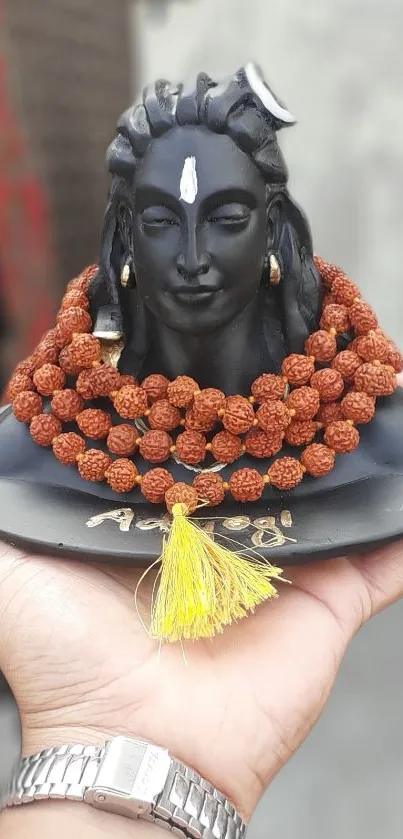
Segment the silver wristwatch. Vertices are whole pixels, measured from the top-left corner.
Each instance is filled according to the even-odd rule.
[[[85,802],[98,809],[135,819],[146,819],[184,839],[242,839],[247,828],[232,804],[216,789],[194,771],[172,757],[167,750],[140,740],[118,736],[107,741],[103,747],[72,745],[46,749],[35,755],[23,759],[13,780],[7,807],[49,799],[60,799]]]

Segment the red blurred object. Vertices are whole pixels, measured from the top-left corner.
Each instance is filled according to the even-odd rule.
[[[2,313],[2,338],[1,367],[2,385],[17,361],[29,354],[45,330],[50,327],[54,319],[56,300],[49,292],[48,280],[52,275],[52,265],[53,261],[47,203],[43,187],[31,169],[29,157],[22,130],[17,120],[9,90],[6,58],[0,53],[0,289]],[[0,2],[0,24],[3,9]]]

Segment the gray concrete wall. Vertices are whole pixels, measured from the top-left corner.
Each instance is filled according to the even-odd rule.
[[[282,141],[291,172],[291,189],[308,214],[312,225],[317,252],[342,264],[363,288],[394,337],[403,339],[403,277],[402,266],[403,190],[403,0],[222,0],[171,0],[165,14],[158,17],[148,11],[148,0],[139,0],[137,12],[140,30],[142,76],[145,83],[159,75],[176,80],[203,68],[214,77],[231,73],[251,57],[259,62],[275,92],[298,118],[298,126],[283,132]]]
[[[145,2],[139,2],[136,15],[141,26],[141,64],[144,83],[159,75],[177,80],[202,68],[214,76],[229,74],[250,58],[258,60],[275,92],[299,118],[299,125],[281,135],[291,173],[291,188],[311,220],[317,252],[343,265],[376,307],[385,326],[403,345],[403,48],[403,0],[192,0],[171,0],[163,16],[151,15]],[[251,839],[401,839],[403,831],[403,655],[402,650],[403,606],[399,604],[362,631],[351,647],[326,712],[312,735],[272,786],[255,817],[249,835]]]

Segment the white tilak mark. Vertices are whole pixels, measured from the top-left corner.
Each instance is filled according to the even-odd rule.
[[[196,157],[188,157],[185,161],[182,173],[180,185],[180,199],[189,204],[194,204],[198,191],[198,184],[196,168]]]
[[[286,123],[295,123],[296,119],[289,111],[281,106],[264,82],[254,64],[251,62],[245,66],[245,73],[251,88],[267,110],[275,117]]]

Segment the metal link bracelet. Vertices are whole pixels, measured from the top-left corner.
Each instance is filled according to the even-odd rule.
[[[140,818],[154,823],[182,839],[242,839],[247,828],[229,800],[197,773],[172,757],[168,751],[141,740],[115,736],[102,747],[87,746],[77,744],[46,749],[35,755],[23,759],[13,780],[6,806],[13,806],[51,799],[84,802],[98,809],[135,819]]]

